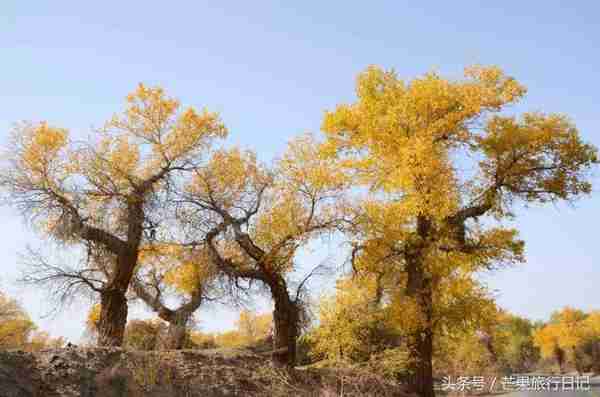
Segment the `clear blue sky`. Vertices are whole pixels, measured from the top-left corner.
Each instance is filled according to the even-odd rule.
[[[230,142],[255,149],[265,161],[281,151],[289,138],[304,131],[318,131],[323,111],[340,102],[352,100],[355,75],[371,63],[394,69],[407,79],[434,68],[447,75],[458,76],[464,66],[475,63],[500,65],[530,88],[524,108],[569,113],[587,139],[600,146],[597,133],[600,122],[600,31],[598,2],[532,1],[474,2],[393,1],[211,2],[110,1],[94,2],[64,2],[4,1],[0,7],[0,137],[4,141],[12,123],[23,119],[44,120],[70,128],[74,133],[84,133],[120,109],[125,95],[139,82],[161,85],[185,103],[220,111],[231,131]],[[498,290],[499,302],[508,309],[533,318],[546,318],[552,310],[567,304],[587,309],[600,307],[600,269],[596,265],[599,245],[596,230],[600,194],[581,202],[575,207],[550,207],[521,211],[517,223],[527,244],[527,264],[486,277],[491,287]],[[1,208],[0,247],[2,255],[1,287],[19,298],[36,322],[56,335],[79,338],[86,305],[76,305],[54,319],[40,319],[47,307],[42,291],[28,291],[14,285],[16,255],[28,244],[38,242],[10,209]],[[214,310],[202,321],[209,329],[229,326],[233,317]]]

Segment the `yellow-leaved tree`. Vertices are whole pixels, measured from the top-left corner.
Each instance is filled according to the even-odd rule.
[[[25,311],[20,306],[16,301],[3,293],[0,293],[0,349],[22,348],[26,345],[36,328],[36,326]]]
[[[215,345],[222,347],[232,348],[249,347],[260,347],[256,345],[266,342],[270,338],[272,330],[273,318],[271,313],[258,313],[245,309],[241,311],[236,324],[236,329],[212,335]]]
[[[357,249],[386,254],[389,265],[398,273],[397,286],[413,309],[415,320],[409,342],[411,368],[410,387],[421,397],[433,396],[434,305],[436,292],[446,279],[457,272],[469,272],[501,262],[513,262],[522,260],[523,243],[517,239],[517,232],[499,225],[495,226],[493,220],[511,216],[511,208],[516,202],[543,203],[575,199],[592,190],[586,174],[597,161],[596,149],[583,141],[573,123],[563,114],[526,113],[519,117],[501,114],[502,110],[520,100],[527,90],[497,67],[467,67],[464,80],[449,80],[433,72],[409,81],[403,81],[393,72],[371,66],[359,76],[356,89],[357,99],[355,103],[341,105],[326,114],[322,126],[327,139],[322,149],[323,155],[337,160],[340,168],[370,191],[364,202],[364,220],[353,233]]]
[[[53,338],[46,332],[37,330],[37,327],[17,301],[0,291],[0,349],[21,349],[27,351],[38,351],[43,349],[56,348],[61,348],[64,344],[64,338]]]
[[[42,122],[21,124],[15,130],[5,153],[5,161],[0,171],[0,186],[6,195],[6,202],[19,210],[24,217],[31,220],[44,237],[69,246],[69,251],[76,252],[71,246],[78,246],[88,251],[78,268],[66,268],[49,264],[47,260],[38,260],[38,266],[25,281],[45,283],[54,282],[54,286],[68,295],[74,294],[81,285],[100,295],[101,309],[98,327],[100,345],[121,345],[127,316],[126,293],[136,268],[141,247],[161,234],[167,226],[166,203],[177,176],[197,169],[213,140],[226,136],[226,131],[217,114],[191,108],[183,109],[177,100],[167,96],[161,88],[151,88],[141,84],[127,98],[125,110],[111,119],[86,142],[70,139],[68,130]]]
[[[585,321],[587,314],[581,310],[570,307],[566,307],[561,310],[554,313],[551,317],[550,324],[555,325],[558,335],[558,346],[566,352],[566,358],[573,363],[578,372],[582,373],[581,362],[581,355],[580,348],[585,342],[589,335],[589,330]]]
[[[561,372],[565,371],[564,364],[571,363],[580,374],[590,367],[599,367],[593,363],[599,358],[598,343],[600,336],[598,325],[598,313],[593,311],[590,315],[581,310],[570,307],[566,307],[553,313],[549,322],[533,334],[535,342],[544,357],[555,359]],[[585,361],[591,361],[590,365],[586,365]]]
[[[335,295],[323,297],[319,304],[319,323],[308,336],[312,345],[311,354],[317,358],[322,357],[330,361],[338,361],[352,363],[359,363],[368,361],[376,354],[386,350],[400,347],[398,339],[401,334],[396,331],[388,308],[381,307],[378,301],[377,290],[377,280],[369,275],[359,275],[354,277],[344,278],[337,281]]]
[[[246,309],[241,311],[238,319],[236,323],[236,326],[244,341],[244,345],[252,345],[263,341],[269,337],[272,332],[273,321],[273,317],[271,313],[256,313]]]
[[[288,277],[295,269],[299,250],[315,238],[334,232],[339,227],[344,214],[342,195],[348,179],[333,167],[334,162],[320,157],[318,147],[310,136],[306,135],[292,141],[284,155],[271,168],[258,164],[255,154],[235,149],[215,153],[208,166],[198,171],[188,188],[184,200],[188,205],[185,217],[190,230],[200,233],[215,265],[221,272],[236,280],[244,280],[250,283],[258,283],[267,289],[274,303],[273,319],[274,323],[273,356],[277,363],[289,366],[296,362],[296,344],[303,321],[302,297],[307,278],[296,282]],[[314,274],[320,267],[316,265],[309,275]]]
[[[547,325],[542,328],[537,330],[534,334],[534,344],[540,349],[541,357],[555,359],[561,373],[564,371],[565,356],[565,352],[561,347],[559,343],[560,331],[558,326],[554,324],[550,325]]]
[[[180,244],[151,244],[143,248],[136,273],[132,280],[132,291],[140,299],[164,321],[169,324],[167,335],[161,342],[164,349],[179,349],[183,348],[190,334],[189,329],[194,312],[205,302],[215,300],[217,296],[214,286],[218,275],[206,250],[195,247],[186,247]]]

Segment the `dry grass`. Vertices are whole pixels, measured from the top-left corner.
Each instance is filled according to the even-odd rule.
[[[259,395],[288,396],[292,394],[296,396],[350,397],[369,396],[403,396],[407,395],[403,386],[395,382],[367,371],[357,369],[325,368],[308,368],[289,371],[267,365],[259,369],[255,375],[255,382],[261,386]]]
[[[0,356],[0,390],[36,389],[41,393],[31,395],[74,397],[82,395],[100,397],[165,397],[169,396],[194,397],[249,396],[339,397],[364,396],[405,396],[404,387],[364,369],[356,368],[307,368],[287,370],[271,366],[268,358],[245,351],[235,350],[199,351],[195,350],[143,352],[104,348],[83,349],[59,349],[37,353],[7,352]],[[10,381],[16,377],[20,382]]]

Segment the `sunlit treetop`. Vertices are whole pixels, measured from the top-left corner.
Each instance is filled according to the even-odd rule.
[[[534,333],[534,340],[544,356],[551,357],[559,347],[571,357],[575,352],[575,350],[583,346],[590,341],[597,341],[600,336],[599,317],[598,312],[594,311],[587,313],[581,310],[570,307],[566,307],[553,313],[549,323]]]
[[[252,231],[258,243],[271,250],[277,250],[286,247],[299,247],[317,235],[333,231],[348,210],[342,193],[348,184],[348,179],[335,165],[331,160],[321,157],[313,137],[309,135],[303,135],[290,142],[286,152],[276,163],[273,169],[274,181],[265,198],[262,210],[258,215]]]
[[[20,124],[13,131],[11,145],[5,155],[6,163],[2,171],[1,183],[7,190],[11,204],[18,206],[25,215],[34,217],[43,231],[64,240],[81,238],[81,233],[74,233],[72,222],[103,228],[118,236],[124,236],[125,230],[127,206],[135,202],[142,202],[146,205],[157,205],[156,201],[169,185],[168,181],[178,172],[190,171],[203,161],[204,155],[214,140],[225,137],[226,130],[217,114],[204,110],[199,112],[192,108],[183,108],[178,101],[167,96],[161,88],[150,88],[141,84],[127,98],[125,110],[111,119],[87,141],[71,139],[67,130],[49,125],[45,122]]]
[[[589,313],[585,320],[586,327],[589,329],[592,334],[598,336],[596,337],[600,337],[600,311],[596,310]]]
[[[187,187],[188,193],[204,207],[217,206],[223,211],[229,211],[235,216],[244,216],[246,211],[256,207],[259,193],[272,182],[273,177],[270,171],[258,162],[255,153],[237,148],[226,150],[221,150],[214,152],[207,165],[196,172],[191,182]]]
[[[505,214],[512,200],[543,201],[571,198],[590,191],[590,185],[585,176],[591,164],[597,161],[595,148],[581,141],[576,128],[565,116],[556,114],[526,113],[522,117],[502,116],[499,112],[520,100],[526,92],[526,88],[496,67],[476,67],[466,68],[464,80],[447,80],[434,72],[407,82],[400,80],[394,72],[370,66],[357,80],[357,102],[338,106],[334,111],[326,113],[322,127],[327,137],[323,150],[327,155],[337,155],[341,160],[340,164],[371,188],[400,195],[404,213],[421,214],[437,219],[453,215],[464,205],[484,205],[496,213]],[[474,177],[465,177],[460,170],[470,157]]]
[[[558,343],[560,347],[566,350],[572,349],[582,343],[592,330],[588,329],[586,321],[587,314],[581,310],[570,307],[566,307],[561,310],[554,313],[551,317],[550,326],[556,327],[556,333],[558,337]]]
[[[127,96],[127,109],[123,114],[114,116],[105,126],[105,131],[109,132],[113,131],[119,134],[125,134],[139,139],[144,143],[151,144],[152,156],[158,166],[179,160],[192,161],[191,155],[198,155],[199,150],[206,149],[211,140],[215,138],[224,138],[227,132],[217,114],[204,110],[199,112],[193,108],[182,109],[180,103],[175,99],[167,97],[161,88],[147,88],[141,83],[135,91]]]
[[[551,316],[550,323],[565,324],[571,325],[572,324],[576,324],[586,319],[587,315],[586,313],[579,309],[567,306],[560,310],[554,312]]]
[[[343,192],[349,180],[345,174],[337,170],[335,161],[320,156],[319,148],[311,136],[306,135],[293,140],[282,157],[271,167],[259,163],[252,152],[235,149],[217,151],[205,167],[197,171],[191,183],[187,188],[186,199],[192,206],[188,219],[212,220],[214,224],[223,223],[228,228],[232,239],[224,238],[218,246],[223,255],[246,267],[249,262],[258,262],[275,273],[289,271],[296,250],[318,234],[334,231],[346,208],[342,199]]]
[[[498,67],[468,67],[462,80],[449,80],[436,73],[429,73],[407,82],[400,80],[395,72],[370,67],[358,77],[355,102],[338,106],[334,111],[326,112],[322,126],[326,138],[320,149],[321,156],[335,161],[348,178],[369,191],[358,190],[361,204],[354,206],[355,220],[346,227],[353,245],[352,263],[355,273],[367,272],[380,275],[391,286],[388,290],[400,312],[416,303],[415,316],[426,322],[435,322],[436,312],[446,312],[436,318],[461,320],[461,316],[479,304],[491,302],[484,289],[471,279],[475,272],[524,261],[524,244],[515,229],[478,219],[485,216],[508,217],[515,202],[536,203],[574,199],[592,190],[588,175],[598,160],[596,148],[582,141],[573,123],[563,114],[526,113],[519,117],[503,115],[502,111],[518,102],[526,92],[524,87]],[[428,296],[418,301],[404,296],[405,288],[411,294],[424,292],[429,287],[434,302],[427,308]]]

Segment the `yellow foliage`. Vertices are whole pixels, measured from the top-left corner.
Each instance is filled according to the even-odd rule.
[[[192,181],[186,188],[186,192],[199,211],[206,211],[206,218],[213,222],[222,222],[229,229],[218,242],[220,255],[230,260],[241,271],[268,273],[271,278],[278,274],[284,274],[292,269],[294,255],[314,237],[335,231],[343,211],[347,209],[341,198],[347,179],[344,174],[335,170],[335,162],[320,155],[318,146],[311,136],[305,135],[290,143],[286,152],[272,169],[259,164],[254,153],[237,149],[216,151],[205,168],[196,172]],[[259,252],[250,255],[240,243],[242,233],[247,235]]]
[[[585,325],[584,326],[588,329],[590,334],[600,338],[600,312],[599,310],[595,310],[590,312],[587,316],[584,321]]]
[[[490,352],[473,331],[469,333],[456,335],[452,338],[443,337],[437,341],[437,346],[436,353],[434,357],[434,364],[437,371],[444,376],[484,376],[493,374],[493,359]]]
[[[589,333],[585,321],[586,315],[583,311],[569,307],[566,307],[560,311],[555,313],[552,317],[551,322],[555,323],[558,327],[558,342],[560,347],[567,351],[581,345]]]
[[[319,197],[329,193],[333,193],[342,189],[347,185],[349,181],[347,175],[341,170],[337,166],[336,162],[332,159],[322,155],[321,151],[318,144],[313,136],[309,134],[305,134],[296,138],[289,143],[286,151],[277,164],[277,174],[280,178],[278,185],[279,189],[286,191],[294,192],[299,191],[308,196],[313,197]]]
[[[164,322],[159,319],[142,320],[136,319],[128,321],[125,331],[124,340],[124,346],[131,349],[140,350],[156,350],[160,348],[160,338],[165,333],[166,325]]]
[[[0,349],[25,348],[33,332],[37,328],[26,313],[18,304],[15,300],[0,292]]]
[[[164,285],[174,288],[178,293],[190,295],[199,288],[208,284],[215,275],[215,270],[207,253],[205,250],[191,249],[175,244],[150,244],[141,248],[138,258],[138,275],[143,277],[146,276],[145,269],[152,268],[152,275],[161,274],[161,279]]]
[[[191,331],[189,336],[192,346],[200,348],[212,348],[216,347],[215,335],[208,333],[204,333],[196,331]]]
[[[101,310],[101,304],[97,303],[92,306],[89,311],[86,320],[86,327],[89,331],[93,333],[97,332],[98,326],[100,320]]]
[[[334,361],[366,361],[374,354],[382,351],[388,347],[394,347],[392,342],[397,335],[393,330],[386,311],[378,307],[376,301],[376,283],[374,277],[367,276],[358,278],[349,278],[338,280],[335,295],[322,298],[319,305],[319,324],[309,335],[313,346],[312,355],[321,356]]]
[[[244,309],[240,314],[236,324],[236,329],[220,333],[214,335],[214,341],[217,346],[231,348],[235,348],[251,346],[264,340],[268,337],[272,324],[272,315],[269,313],[260,314],[251,312]]]
[[[4,348],[19,348],[25,346],[29,339],[31,332],[36,328],[33,322],[27,318],[16,318],[14,319],[6,320],[0,323],[0,346]]]
[[[456,212],[460,204],[477,199],[494,183],[500,183],[511,194],[527,200],[545,200],[570,197],[590,191],[590,185],[581,175],[597,160],[595,148],[582,142],[575,128],[563,115],[526,113],[521,120],[511,117],[486,117],[519,100],[525,93],[525,88],[498,68],[477,66],[466,68],[464,81],[450,81],[432,72],[408,82],[401,81],[393,71],[384,71],[374,65],[361,74],[357,81],[357,103],[340,105],[334,111],[326,113],[322,127],[328,139],[321,149],[324,155],[338,158],[339,165],[371,187],[395,194],[401,193],[403,199],[394,205],[401,208],[399,214],[421,214],[437,221]],[[475,179],[462,183],[454,162],[456,150],[461,148],[482,153],[486,156],[479,165],[481,172]],[[499,201],[493,205],[496,210],[501,210]],[[483,132],[473,126],[483,124]],[[460,196],[470,192],[470,199]]]
[[[550,358],[556,358],[558,354],[565,355],[575,366],[579,371],[582,358],[582,352],[586,347],[597,343],[600,338],[600,327],[598,327],[598,312],[586,313],[580,310],[569,307],[566,307],[561,310],[553,313],[550,322],[534,333],[534,342],[540,349],[543,357]],[[592,355],[593,360],[598,358]]]
[[[559,346],[560,335],[561,333],[558,325],[554,324],[549,324],[540,329],[536,330],[534,333],[534,343],[540,350],[542,357],[549,358],[554,358],[556,350]]]
[[[46,122],[42,122],[36,126],[28,125],[24,126],[23,133],[21,137],[23,147],[22,162],[22,166],[30,169],[34,177],[40,182],[48,172],[58,171],[50,168],[56,163],[58,156],[67,143],[68,135],[66,130],[49,126]]]
[[[48,333],[43,331],[39,331],[32,334],[29,341],[25,347],[25,350],[33,352],[42,350],[47,349],[55,349],[62,348],[65,344],[64,338],[60,337],[56,338],[52,338]]]
[[[182,108],[177,100],[167,96],[161,88],[151,88],[141,84],[128,96],[125,111],[108,121],[105,126],[86,142],[70,141],[67,130],[49,125],[45,122],[20,124],[13,132],[12,144],[6,152],[7,166],[1,171],[2,183],[14,196],[14,205],[27,209],[26,213],[34,219],[40,231],[65,242],[75,242],[82,237],[75,234],[70,222],[75,213],[89,224],[100,227],[117,236],[123,236],[128,205],[133,202],[149,201],[151,196],[157,196],[165,186],[164,181],[175,173],[200,163],[202,154],[208,150],[215,139],[226,137],[227,132],[218,115],[207,111],[198,112],[192,108]]]
[[[278,271],[288,271],[291,264],[290,260],[298,249],[316,236],[333,231],[348,209],[343,197],[343,192],[350,180],[336,166],[336,162],[322,156],[317,143],[311,135],[304,135],[291,141],[285,153],[277,163],[273,172],[274,182],[262,210],[258,215],[252,230],[254,238],[268,253],[269,263],[278,265]]]
[[[322,125],[327,140],[321,145],[321,156],[336,160],[339,168],[368,192],[358,196],[357,216],[348,228],[353,240],[353,266],[355,270],[385,276],[391,315],[398,327],[410,332],[411,371],[419,377],[428,371],[431,341],[454,330],[468,334],[493,319],[496,309],[489,294],[474,278],[476,272],[503,264],[523,262],[524,245],[515,230],[482,222],[478,218],[494,216],[499,219],[511,216],[511,207],[517,200],[542,203],[557,200],[571,200],[591,191],[588,174],[592,166],[598,162],[596,148],[582,141],[576,128],[566,117],[557,114],[525,113],[521,118],[502,116],[500,112],[521,99],[527,90],[497,67],[474,66],[466,69],[462,80],[450,80],[431,72],[405,83],[395,73],[372,66],[359,75],[356,85],[356,100],[350,104],[343,104],[326,113]],[[415,389],[426,394],[433,390],[424,391],[418,383]]]
[[[221,347],[230,348],[237,348],[245,346],[246,340],[238,331],[232,330],[228,331],[222,333],[216,334],[214,339],[217,346]]]
[[[207,202],[216,202],[224,209],[228,210],[241,203],[248,204],[247,200],[252,200],[256,189],[271,180],[270,172],[258,163],[254,152],[235,149],[216,151],[205,168],[196,173],[192,182],[188,187],[189,192]]]
[[[252,312],[247,310],[242,310],[236,323],[237,330],[239,333],[245,345],[250,345],[265,339],[268,335],[271,329],[273,321],[272,313],[265,313],[261,314]]]
[[[188,155],[195,150],[203,146],[212,138],[225,137],[227,132],[216,113],[211,113],[205,110],[201,114],[192,108],[180,111],[180,104],[178,100],[166,96],[163,89],[159,87],[153,88],[139,84],[136,90],[127,96],[127,108],[121,116],[116,116],[106,124],[106,130],[112,130],[123,131],[144,141],[151,144],[156,163],[161,164],[165,160],[171,161]]]
[[[483,177],[489,180],[501,180],[523,199],[529,201],[546,201],[569,198],[583,193],[590,193],[592,185],[582,175],[579,169],[583,166],[597,161],[595,149],[582,141],[575,127],[566,116],[557,114],[525,113],[520,121],[514,117],[493,116],[487,123],[487,135],[478,139],[477,144],[488,158],[480,163]],[[552,191],[552,195],[545,194]]]

